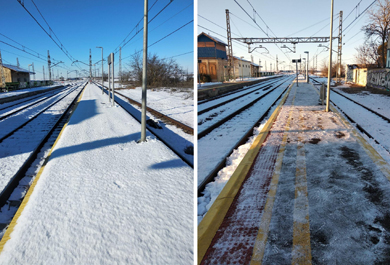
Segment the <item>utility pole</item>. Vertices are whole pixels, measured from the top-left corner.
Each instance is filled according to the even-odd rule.
[[[326,106],[326,112],[329,112],[329,106],[330,88],[331,77],[332,61],[332,46],[333,28],[333,12],[334,0],[331,0],[331,9],[330,28],[330,35],[329,54],[329,59],[328,74],[327,87]]]
[[[32,70],[34,74],[33,73],[34,80],[35,82],[35,74],[34,63],[32,63]]]
[[[337,81],[340,82],[341,72],[341,66],[342,48],[342,25],[343,11],[340,11],[339,20],[339,34],[338,43],[337,60],[338,67],[337,76]]]
[[[48,69],[49,77],[49,81],[51,81],[51,62],[49,53],[49,49],[48,51]]]
[[[102,94],[104,94],[103,85],[104,87],[104,77],[103,79],[104,74],[104,70],[103,66],[104,68],[103,61],[103,47],[99,47],[101,46],[95,48],[101,48],[102,54]],[[77,75],[77,72],[76,73]]]
[[[141,137],[140,142],[145,142],[146,140],[146,116],[147,94],[147,59],[148,37],[148,0],[144,0],[144,31],[143,52],[143,63],[142,84],[142,103],[141,124]]]
[[[232,69],[234,66],[233,54],[232,47],[231,33],[230,24],[229,11],[230,10],[226,9],[226,14],[227,32],[228,50],[228,55],[227,53],[228,59],[228,78],[231,79]],[[233,76],[235,73],[235,69],[233,69]]]
[[[122,80],[122,65],[121,52],[121,48],[120,46],[119,53],[119,76],[121,82]]]
[[[90,81],[92,78],[92,62],[91,49],[90,50],[89,60],[90,72]]]
[[[16,58],[17,64],[17,68],[20,68],[20,66],[18,58]]]
[[[1,87],[4,88],[5,88],[5,79],[3,67],[1,54],[1,50],[0,52],[0,60],[1,76]]]
[[[276,72],[278,72],[278,57],[276,54]]]
[[[43,65],[43,79],[45,82],[45,69]]]

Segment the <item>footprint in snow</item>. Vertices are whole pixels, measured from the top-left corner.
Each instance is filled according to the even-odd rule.
[[[122,183],[118,181],[114,181],[114,184],[119,188],[124,188],[125,187]]]

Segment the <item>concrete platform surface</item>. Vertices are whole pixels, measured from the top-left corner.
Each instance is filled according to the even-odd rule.
[[[283,106],[264,143],[259,143],[261,147],[259,153],[253,158],[244,158],[239,167],[239,172],[231,177],[243,178],[243,184],[239,187],[229,187],[229,183],[199,225],[198,264],[390,264],[390,167],[350,124],[334,109],[330,112],[324,112],[324,106],[318,106],[318,93],[313,86],[302,82],[299,86],[293,85]],[[236,190],[235,194],[228,204],[218,204],[219,200],[226,200],[226,194]],[[211,222],[215,228],[209,229]]]

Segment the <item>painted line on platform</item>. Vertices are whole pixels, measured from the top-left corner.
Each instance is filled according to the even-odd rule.
[[[201,263],[215,235],[223,221],[230,207],[242,184],[250,170],[253,163],[274,122],[279,114],[284,103],[291,90],[292,85],[291,84],[286,94],[281,101],[251,146],[250,149],[240,163],[227,183],[198,226],[198,264]]]
[[[292,108],[289,113],[289,116],[286,124],[282,141],[275,164],[274,172],[272,177],[269,191],[267,195],[267,199],[262,216],[258,232],[256,239],[250,264],[255,265],[261,264],[263,258],[268,237],[269,229],[270,224],[272,216],[272,211],[274,204],[278,184],[282,166],[283,159],[287,143],[288,132],[290,127],[291,118],[293,110]],[[293,107],[295,99],[296,93],[291,104]],[[295,94],[297,90],[295,89]]]
[[[347,127],[351,128],[353,134],[363,148],[367,154],[377,166],[381,171],[386,178],[390,181],[390,165],[383,158],[372,146],[356,129],[342,114],[339,110],[332,105],[330,105],[330,109],[339,116],[341,120],[344,124]],[[310,83],[315,91],[319,94],[318,90],[316,89],[312,83]]]
[[[296,166],[295,195],[293,218],[294,221],[293,226],[293,239],[292,260],[292,264],[311,264],[310,228],[309,213],[309,207],[307,185],[306,163],[304,143],[301,134],[298,138]],[[299,110],[299,125],[301,131],[303,129],[301,111]]]
[[[7,242],[11,237],[11,233],[12,233],[16,225],[18,220],[26,206],[43,171],[48,162],[53,151],[57,143],[60,139],[62,135],[63,132],[67,126],[71,117],[72,117],[84,93],[87,86],[87,84],[86,84],[74,107],[72,108],[72,112],[64,126],[59,134],[43,164],[40,169],[35,178],[32,184],[29,188],[25,197],[24,197],[22,202],[6,231],[0,242],[0,253],[3,251],[4,247]]]

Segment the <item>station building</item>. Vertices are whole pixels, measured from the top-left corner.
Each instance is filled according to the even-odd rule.
[[[199,74],[204,74],[210,76],[212,82],[223,81],[227,73],[226,69],[227,63],[226,43],[219,39],[203,32],[198,35],[198,60]]]
[[[251,77],[252,65],[251,67],[252,62],[239,57],[233,56],[234,68],[234,74],[236,79],[239,78],[246,78]]]
[[[36,74],[25,69],[23,69],[17,66],[7,64],[3,64],[2,70],[0,68],[0,75],[3,70],[3,73],[5,77],[5,81],[6,83],[25,82],[30,82],[30,74]]]

